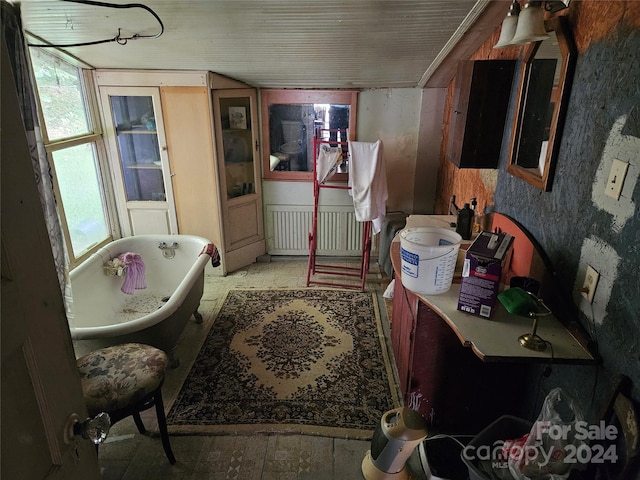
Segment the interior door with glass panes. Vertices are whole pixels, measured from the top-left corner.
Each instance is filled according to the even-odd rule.
[[[266,251],[263,222],[261,180],[257,131],[258,127],[257,119],[256,92],[252,89],[232,89],[230,90],[215,90],[213,94],[219,167],[221,204],[222,205],[225,271],[233,271],[250,264]]]
[[[105,130],[113,172],[121,227],[124,236],[147,234],[178,234],[178,229],[173,196],[171,185],[166,143],[164,132],[159,89],[152,87],[101,87],[100,92],[103,110],[106,120]]]

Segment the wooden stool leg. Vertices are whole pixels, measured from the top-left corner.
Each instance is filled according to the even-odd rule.
[[[164,412],[164,408],[162,396],[160,387],[159,387],[154,395],[154,401],[157,415],[158,425],[164,450],[169,461],[172,465],[176,463],[176,460],[172,451],[169,439],[165,413]]]
[[[144,434],[146,433],[146,429],[143,423],[139,412],[134,412],[132,415],[136,426],[137,426],[139,433]]]

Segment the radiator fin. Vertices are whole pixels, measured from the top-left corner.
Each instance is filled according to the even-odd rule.
[[[309,255],[309,235],[312,231],[313,213],[312,207],[289,206],[277,205],[267,207],[266,228],[268,253],[272,255]],[[361,255],[363,228],[362,222],[357,222],[352,208],[335,206],[330,209],[323,209],[318,212],[317,231],[317,254],[329,256],[356,256]]]

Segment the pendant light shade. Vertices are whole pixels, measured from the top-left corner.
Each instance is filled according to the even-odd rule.
[[[545,40],[549,37],[544,26],[544,13],[542,7],[542,2],[538,1],[528,1],[520,13],[515,34],[509,45],[518,45],[530,42]]]
[[[516,31],[520,10],[520,5],[517,0],[514,0],[507,15],[503,21],[502,24],[499,40],[493,48],[502,48],[513,45],[511,43]]]

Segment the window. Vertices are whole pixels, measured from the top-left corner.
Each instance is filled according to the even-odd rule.
[[[314,136],[338,141],[355,140],[357,97],[357,91],[285,90],[263,90],[261,94],[263,145],[263,170],[265,179],[282,180],[305,180],[312,181],[315,158],[313,147]],[[336,175],[335,180],[342,179]],[[350,138],[342,138],[346,134]]]
[[[43,49],[32,48],[30,52],[35,78],[41,113],[44,118],[42,128],[45,145],[52,167],[61,221],[71,265],[76,265],[93,250],[111,240],[111,230],[100,159],[104,150],[100,133],[96,132],[91,99],[91,91],[85,88],[82,70]]]

